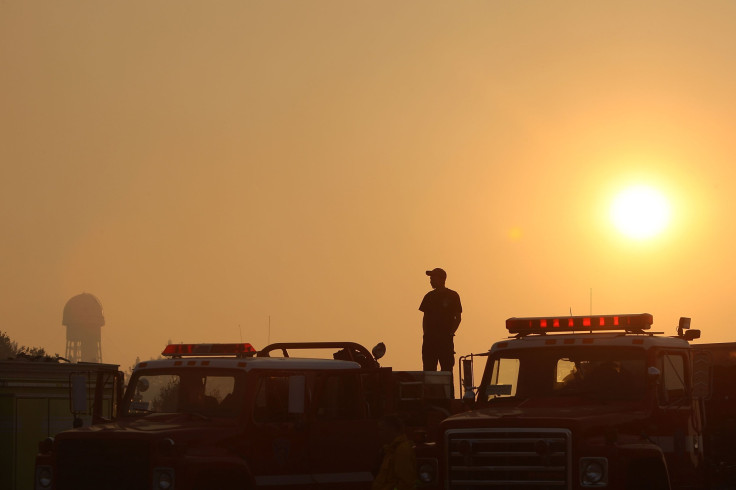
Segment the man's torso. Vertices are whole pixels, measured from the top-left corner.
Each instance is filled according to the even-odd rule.
[[[462,312],[461,302],[458,293],[448,288],[437,288],[427,293],[424,297],[419,309],[424,313],[423,324],[424,335],[434,337],[452,337],[457,315]]]

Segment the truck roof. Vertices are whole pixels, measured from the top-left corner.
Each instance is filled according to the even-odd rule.
[[[236,357],[188,357],[184,358],[161,359],[141,362],[136,365],[135,370],[144,369],[163,369],[175,367],[180,368],[203,368],[238,369],[249,371],[254,369],[273,370],[347,370],[358,369],[362,368],[357,362],[340,360],[307,358],[257,357],[240,358]]]
[[[617,332],[609,333],[585,333],[542,335],[533,335],[501,341],[494,343],[490,350],[492,353],[500,350],[515,349],[536,348],[555,345],[560,346],[578,345],[583,346],[616,346],[621,347],[632,346],[647,349],[653,347],[688,348],[690,344],[686,340],[676,337],[664,337],[645,334],[626,334]]]
[[[83,372],[116,372],[120,365],[97,363],[81,362],[77,363],[63,362],[57,362],[38,360],[18,360],[4,360],[0,361],[0,379],[5,380],[13,378],[33,376],[44,377],[49,375],[69,380],[68,379],[69,374]]]

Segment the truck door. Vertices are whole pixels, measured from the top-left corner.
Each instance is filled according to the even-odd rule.
[[[683,482],[693,482],[696,477],[696,470],[702,459],[702,439],[699,426],[694,425],[693,402],[690,391],[691,377],[687,353],[682,351],[665,351],[659,353],[657,362],[661,375],[658,390],[658,402],[660,414],[658,421],[659,428],[655,440],[662,449],[667,458],[668,467],[671,473],[671,480]]]
[[[736,343],[718,343],[716,344],[701,344],[696,346],[711,355],[712,381],[712,388],[708,397],[704,397],[704,419],[706,423],[704,430],[705,441],[704,446],[709,467],[712,471],[710,478],[712,488],[736,488],[736,446],[734,442],[736,438],[736,421],[733,416],[736,411]]]
[[[310,464],[314,480],[319,484],[319,488],[350,489],[369,489],[373,476],[371,472],[378,463],[380,445],[376,433],[377,421],[369,416],[368,404],[363,392],[360,375],[356,372],[327,371],[316,374],[316,391],[311,414],[312,420],[310,426]]]
[[[307,398],[306,379],[304,374],[265,372],[258,372],[256,380],[256,390],[252,405],[252,423],[246,437],[254,442],[249,448],[247,458],[257,486],[265,488],[314,488],[308,465],[309,461],[307,455],[308,438],[305,415]]]

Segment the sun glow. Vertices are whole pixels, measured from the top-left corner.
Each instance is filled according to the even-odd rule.
[[[666,228],[670,219],[670,206],[668,200],[659,191],[647,186],[640,185],[626,188],[617,195],[613,202],[611,209],[611,217],[615,226],[624,234],[635,239],[646,239],[656,236]]]

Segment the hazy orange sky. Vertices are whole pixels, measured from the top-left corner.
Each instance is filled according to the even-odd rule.
[[[417,309],[430,284],[423,271],[440,266],[448,271],[447,285],[461,294],[465,314],[456,339],[457,353],[482,352],[504,335],[506,317],[583,314],[593,313],[650,312],[656,329],[673,333],[679,316],[690,316],[706,342],[736,341],[729,318],[735,309],[736,201],[736,6],[733,2],[365,1],[0,1],[0,328],[17,342],[64,354],[63,306],[71,296],[90,291],[103,302],[107,324],[102,329],[104,361],[129,366],[136,359],[157,356],[168,342],[230,342],[242,338],[259,348],[270,341],[341,340],[388,344],[384,366],[420,370],[421,314]],[[643,242],[626,238],[613,227],[608,210],[617,192],[632,184],[649,184],[671,200],[671,222],[663,234]]]

